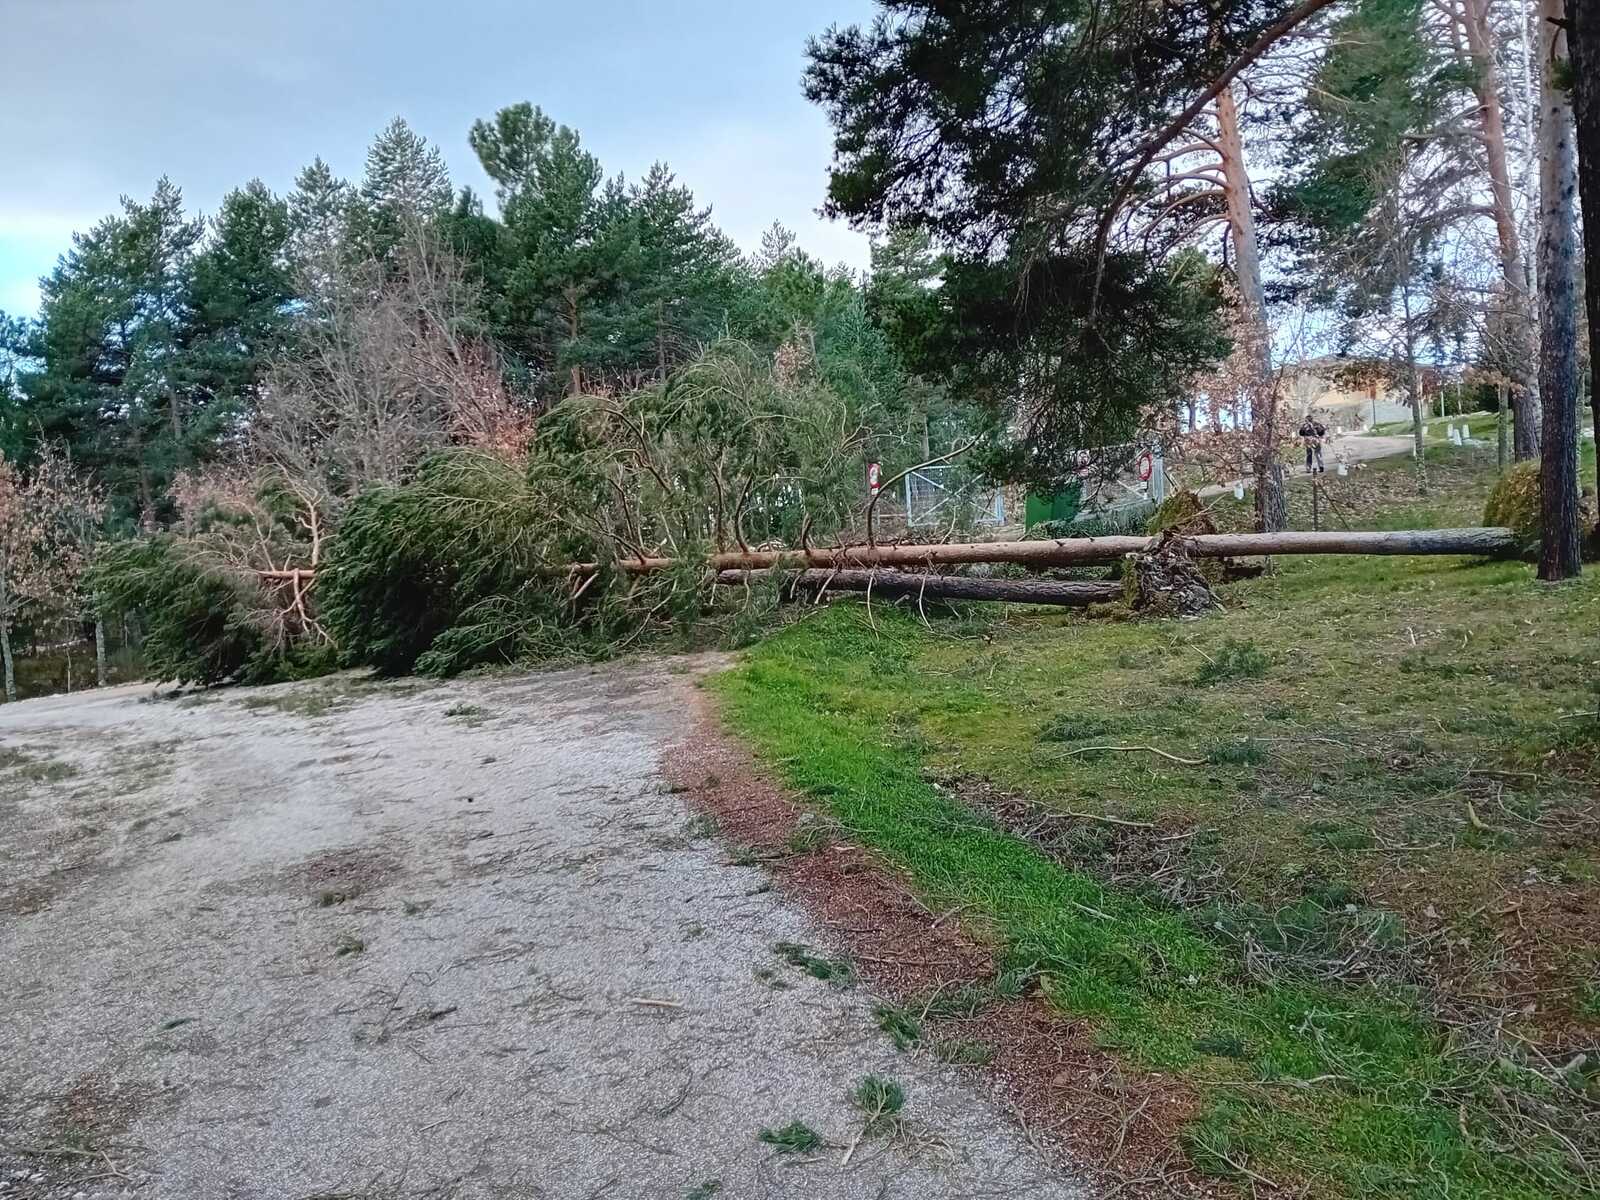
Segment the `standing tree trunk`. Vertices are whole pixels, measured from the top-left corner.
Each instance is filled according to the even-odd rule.
[[[6,701],[14,703],[17,699],[17,690],[15,678],[15,667],[10,634],[10,624],[8,619],[0,616],[0,661],[3,661],[4,691]]]
[[[580,318],[577,291],[569,288],[567,294],[570,346],[575,350],[580,330]],[[583,390],[582,366],[574,360],[570,368],[570,395],[575,396],[580,395]]]
[[[1497,396],[1497,467],[1502,474],[1508,466],[1508,431],[1507,384],[1502,381],[1496,384]]]
[[[1572,99],[1575,117],[1579,181],[1584,234],[1584,274],[1591,359],[1600,343],[1600,10],[1592,0],[1567,0],[1567,39],[1572,68]],[[1594,388],[1591,366],[1590,403],[1594,422],[1596,455],[1600,459],[1600,396]]]
[[[97,686],[103,688],[107,685],[108,673],[105,623],[103,617],[96,614],[94,632],[95,637],[96,669]]]
[[[1278,403],[1271,365],[1271,349],[1249,177],[1244,160],[1237,108],[1230,85],[1217,94],[1216,107],[1224,187],[1238,285],[1244,310],[1245,350],[1250,366],[1250,412],[1257,530],[1271,533],[1285,528],[1287,523],[1281,473],[1278,469]]]
[[[1459,15],[1472,61],[1474,89],[1479,105],[1480,133],[1489,175],[1489,194],[1496,230],[1506,328],[1511,345],[1508,357],[1513,380],[1512,402],[1515,425],[1516,457],[1520,460],[1534,457],[1539,452],[1540,396],[1534,357],[1533,307],[1516,221],[1508,162],[1507,139],[1493,35],[1489,20],[1490,0],[1464,0]]]
[[[1424,404],[1421,375],[1417,357],[1411,298],[1410,259],[1406,260],[1401,276],[1401,289],[1404,323],[1404,337],[1408,385],[1413,410],[1414,469],[1418,495],[1426,494],[1425,437]]]
[[[17,698],[13,651],[11,641],[11,625],[10,594],[4,573],[0,571],[0,665],[3,667],[5,701],[14,702]]]
[[[1541,286],[1541,338],[1539,366],[1543,414],[1543,442],[1541,454],[1541,542],[1538,571],[1540,579],[1556,582],[1579,574],[1579,552],[1577,463],[1579,370],[1577,353],[1578,253],[1576,242],[1577,171],[1571,98],[1563,87],[1571,70],[1567,58],[1563,0],[1541,0],[1541,209],[1539,263]]]

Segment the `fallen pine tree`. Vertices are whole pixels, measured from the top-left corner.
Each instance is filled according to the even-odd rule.
[[[933,600],[983,600],[1074,607],[1120,600],[1125,590],[1120,582],[1066,581],[1023,579],[998,579],[866,569],[833,570],[806,569],[792,575],[778,570],[787,590],[806,592],[819,598],[829,590],[862,592],[889,597],[910,597]],[[718,585],[734,587],[770,579],[772,572],[725,570],[717,574]]]
[[[1287,531],[1272,533],[1207,534],[1188,537],[1117,536],[1026,541],[869,545],[744,550],[709,554],[704,561],[706,570],[739,572],[784,569],[856,570],[885,567],[924,567],[972,564],[1004,564],[1049,568],[1114,563],[1134,553],[1150,553],[1164,544],[1175,545],[1191,558],[1232,558],[1292,555],[1454,555],[1480,557],[1514,557],[1520,550],[1512,530],[1498,527],[1467,527],[1450,529],[1383,531]],[[682,569],[678,558],[639,555],[619,558],[612,565],[621,572],[640,574]],[[592,575],[604,567],[599,562],[579,562],[547,570],[578,576]],[[312,571],[261,571],[262,578],[313,579]]]
[[[1454,529],[1385,531],[1287,531],[1275,533],[1213,534],[1174,538],[1169,535],[910,545],[872,545],[722,552],[707,556],[706,567],[717,571],[786,568],[852,569],[874,567],[913,567],[989,563],[1049,568],[1118,562],[1130,553],[1150,553],[1166,541],[1178,545],[1191,558],[1225,558],[1317,554],[1514,556],[1518,551],[1517,541],[1509,528],[1470,527]],[[642,574],[678,566],[674,558],[640,556],[616,560],[617,569]],[[566,569],[580,575],[595,572],[599,563],[577,563]]]

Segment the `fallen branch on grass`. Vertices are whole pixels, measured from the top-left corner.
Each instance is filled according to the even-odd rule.
[[[1122,819],[1106,815],[1087,813],[1070,810],[1062,810],[1063,815],[1078,819],[1084,819],[1132,828],[1150,829],[1155,827],[1153,823]],[[1179,836],[1189,836],[1185,834]]]
[[[1198,760],[1183,758],[1156,747],[1145,745],[1101,745],[1080,747],[1068,752],[1067,757],[1071,757],[1086,753],[1101,751],[1108,752],[1149,752],[1184,766],[1197,766],[1206,765],[1205,760]]]

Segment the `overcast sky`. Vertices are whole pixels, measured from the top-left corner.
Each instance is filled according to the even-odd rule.
[[[347,177],[360,178],[367,142],[397,114],[442,148],[456,181],[493,196],[465,140],[472,120],[524,99],[577,130],[608,172],[637,177],[655,160],[664,159],[739,244],[749,250],[775,218],[798,232],[803,246],[826,260],[866,265],[866,238],[815,215],[824,193],[831,141],[826,119],[799,94],[805,38],[831,24],[869,18],[869,0],[358,0],[0,0],[0,147],[0,310],[31,315],[37,304],[36,281],[69,245],[70,234],[116,208],[119,194],[147,198],[163,173],[182,188],[191,210],[213,211],[225,191],[256,176],[286,192],[299,168],[319,154]]]

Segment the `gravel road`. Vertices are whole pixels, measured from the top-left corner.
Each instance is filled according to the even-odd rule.
[[[1045,1163],[974,1073],[894,1050],[872,1021],[870,996],[806,976],[772,951],[778,941],[828,949],[804,915],[768,889],[763,869],[738,860],[661,780],[663,755],[690,730],[687,696],[700,665],[680,661],[455,682],[371,685],[354,678],[158,701],[142,686],[0,707],[0,1199],[388,1200],[392,1198],[1079,1197],[1083,1189]],[[869,1072],[903,1086],[903,1119],[841,1159],[865,1123],[846,1095]],[[811,1154],[778,1154],[758,1133],[801,1120],[829,1143]]]

